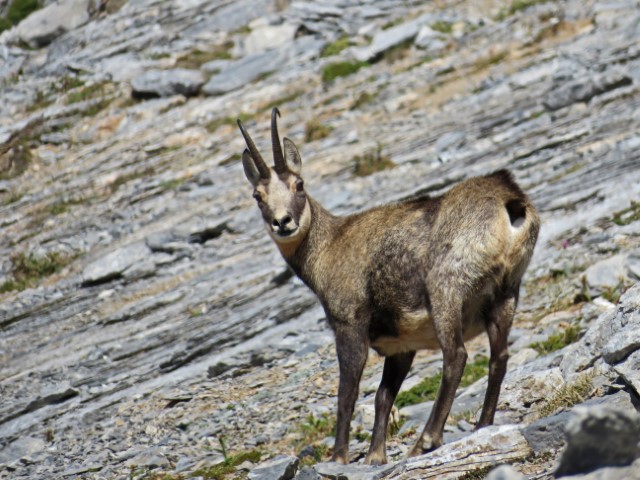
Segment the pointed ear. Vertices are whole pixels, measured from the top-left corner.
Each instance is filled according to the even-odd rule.
[[[250,183],[255,187],[258,183],[261,177],[259,172],[248,149],[245,149],[242,155],[242,162],[244,169],[245,174]]]
[[[301,158],[297,148],[293,142],[284,136],[283,140],[284,152],[285,161],[290,171],[295,174],[299,175],[301,171]]]

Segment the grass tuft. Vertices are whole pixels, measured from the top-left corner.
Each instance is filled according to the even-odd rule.
[[[5,17],[0,17],[0,32],[10,28],[18,23],[35,11],[41,8],[42,6],[38,0],[13,0],[9,6]]]
[[[326,83],[330,82],[336,79],[336,78],[348,76],[358,71],[362,68],[369,66],[369,63],[365,61],[346,61],[340,62],[331,63],[323,67],[322,72],[322,81]]]
[[[416,404],[435,399],[437,393],[442,379],[442,373],[440,372],[435,375],[423,379],[420,383],[409,390],[399,393],[394,404],[399,408]],[[481,355],[477,355],[472,363],[467,363],[464,370],[460,384],[461,387],[467,387],[488,374],[489,357]]]
[[[548,399],[541,407],[539,411],[540,417],[544,417],[552,415],[560,409],[567,408],[582,402],[586,400],[593,389],[592,384],[592,374],[586,373],[577,377],[575,381],[566,384],[556,391],[552,397]]]
[[[372,150],[367,152],[361,156],[355,156],[353,159],[354,165],[354,169],[353,171],[356,176],[367,176],[372,174],[378,172],[395,167],[395,164],[388,155],[382,155],[382,145],[378,144],[375,150]]]
[[[338,54],[349,46],[349,36],[343,36],[335,41],[326,45],[323,49],[321,53],[321,57],[326,57],[336,55]]]
[[[543,355],[556,351],[572,343],[574,343],[580,339],[580,330],[578,326],[572,325],[566,328],[562,331],[556,334],[549,336],[546,341],[532,343],[528,346],[534,349]]]
[[[538,4],[546,3],[549,0],[513,0],[509,6],[501,9],[496,18],[497,21],[502,21],[508,17],[513,15],[528,8]]]
[[[453,23],[446,21],[439,20],[430,25],[431,29],[445,34],[449,34],[452,32],[453,28]]]
[[[12,279],[6,281],[0,285],[0,293],[5,293],[11,291],[20,291],[37,285],[39,281],[57,272],[70,263],[73,258],[64,256],[57,252],[51,252],[39,257],[33,253],[21,252],[12,256],[11,261],[12,264],[10,272]]]
[[[624,226],[634,222],[640,220],[640,201],[632,201],[629,207],[615,213],[612,219],[613,223],[619,226]]]
[[[317,119],[312,119],[305,124],[305,142],[310,142],[328,137],[327,136],[331,133],[332,129],[331,127],[323,124]]]

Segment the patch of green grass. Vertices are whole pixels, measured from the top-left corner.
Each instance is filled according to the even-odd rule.
[[[474,63],[474,67],[475,71],[479,71],[501,62],[509,55],[506,51],[501,51],[503,52],[498,52],[487,57],[481,57]]]
[[[371,64],[365,61],[346,61],[342,62],[337,62],[328,64],[322,68],[322,81],[326,83],[330,82],[337,78],[348,76],[360,70],[362,68],[367,67]]]
[[[18,202],[23,196],[23,194],[12,190],[11,191],[7,193],[0,203],[0,205],[5,206]]]
[[[306,417],[305,422],[300,425],[299,430],[303,437],[300,441],[301,444],[306,445],[312,444],[327,437],[328,436],[335,435],[335,429],[336,427],[335,418],[329,414],[325,414],[320,417],[316,417],[311,414]]]
[[[31,163],[33,158],[27,139],[23,139],[15,142],[15,143],[9,150],[6,157],[8,161],[6,163],[3,171],[0,171],[0,180],[15,178],[25,172]]]
[[[560,332],[550,336],[545,341],[532,343],[528,347],[535,349],[539,354],[544,355],[559,350],[572,343],[574,343],[580,339],[580,331],[579,327],[575,325],[571,325]]]
[[[513,0],[509,6],[501,9],[496,18],[496,20],[501,21],[514,14],[520,11],[522,11],[532,6],[539,4],[545,3],[549,0]]]
[[[431,29],[445,34],[449,34],[452,32],[453,28],[453,23],[447,21],[439,20],[430,25]]]
[[[10,272],[12,279],[6,281],[0,285],[0,293],[5,293],[11,291],[20,291],[30,287],[36,286],[40,280],[57,272],[70,263],[72,259],[71,257],[66,257],[57,252],[51,252],[39,257],[33,253],[21,252],[12,256],[11,261],[12,264]]]
[[[59,215],[67,212],[71,206],[80,205],[84,203],[84,199],[63,199],[55,202],[47,207],[47,212],[52,215]]]
[[[442,373],[440,372],[435,375],[423,379],[420,383],[409,390],[399,393],[396,399],[395,404],[399,409],[405,406],[412,405],[435,399],[442,379]],[[461,387],[466,387],[470,385],[488,374],[489,359],[485,356],[477,355],[472,363],[468,362],[464,369],[460,384]]]
[[[263,455],[259,450],[251,450],[230,455],[228,453],[224,437],[219,437],[221,448],[217,449],[224,457],[224,461],[212,466],[199,469],[193,472],[192,477],[201,477],[207,480],[224,480],[228,475],[236,472],[236,467],[246,461],[254,463],[258,463]]]
[[[338,54],[349,46],[349,36],[343,36],[335,41],[326,45],[323,49],[320,56],[325,57],[336,55]]]
[[[252,119],[255,116],[252,114],[245,113],[241,113],[234,117],[231,116],[218,118],[211,121],[206,124],[205,127],[210,133],[214,133],[218,128],[224,125],[229,125],[233,126],[237,125],[237,119],[239,119],[244,123]]]
[[[625,283],[622,279],[615,287],[606,287],[603,292],[601,296],[605,299],[614,304],[617,304],[622,294],[625,290]]]
[[[586,400],[592,391],[592,374],[586,373],[578,376],[573,382],[565,384],[560,388],[548,399],[544,402],[539,410],[540,417],[550,416],[560,409],[570,407]]]
[[[634,222],[640,220],[640,201],[632,201],[629,207],[613,214],[612,222],[619,226],[624,226]]]
[[[366,91],[359,94],[350,107],[350,110],[355,110],[373,102],[375,98],[374,95]]]
[[[232,59],[231,50],[234,46],[234,41],[228,41],[220,45],[214,46],[207,50],[195,49],[179,58],[176,63],[176,67],[190,69],[198,69],[205,63],[215,60],[227,60]]]
[[[323,461],[327,456],[329,452],[329,446],[325,444],[316,444],[311,447],[312,451],[312,455],[306,455],[302,458],[301,463],[302,466],[310,466],[314,465],[319,462]]]
[[[74,103],[78,103],[84,101],[99,97],[104,96],[104,90],[107,82],[97,82],[75,91],[71,92],[68,94],[66,103],[69,105]]]
[[[4,30],[8,29],[17,24],[29,15],[42,7],[42,6],[38,0],[13,0],[9,6],[5,17],[0,17],[0,33]]]
[[[305,142],[310,142],[328,137],[327,136],[331,133],[332,129],[331,127],[323,124],[317,119],[312,119],[305,124]]]
[[[382,155],[382,145],[378,144],[376,149],[367,152],[361,156],[357,156],[353,158],[354,167],[353,171],[356,176],[367,176],[372,174],[378,172],[395,167],[395,163],[386,155]]]

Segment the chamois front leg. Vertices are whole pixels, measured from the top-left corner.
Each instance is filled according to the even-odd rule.
[[[338,394],[338,406],[335,445],[332,460],[338,463],[349,464],[349,433],[351,421],[359,391],[359,384],[367,358],[368,350],[368,340],[366,332],[359,326],[347,324],[336,324],[336,347],[339,365],[340,376]]]
[[[373,433],[371,444],[365,460],[365,464],[374,465],[379,465],[387,463],[386,450],[386,436],[389,417],[394,401],[403,382],[411,367],[416,352],[408,352],[386,357],[381,382],[376,394],[375,403],[375,417]]]
[[[497,300],[491,312],[486,326],[490,344],[490,358],[488,384],[480,419],[476,426],[476,430],[493,423],[502,382],[506,372],[508,357],[508,336],[517,304],[518,288],[516,288],[514,293],[510,293],[506,296]]]
[[[434,306],[431,311],[433,320],[435,332],[443,353],[443,377],[430,416],[422,433],[408,456],[416,456],[433,450],[442,445],[442,441],[444,426],[450,411],[457,388],[461,380],[467,358],[467,353],[464,345],[462,333],[462,309],[461,304],[454,301],[444,306]]]

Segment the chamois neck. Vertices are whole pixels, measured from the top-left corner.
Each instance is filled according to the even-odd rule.
[[[308,196],[308,201],[310,209],[311,219],[308,232],[304,239],[295,251],[289,256],[284,255],[285,259],[300,278],[308,284],[312,284],[313,271],[316,262],[321,257],[321,253],[331,242],[339,223],[340,219],[329,212],[322,205],[312,198]]]

